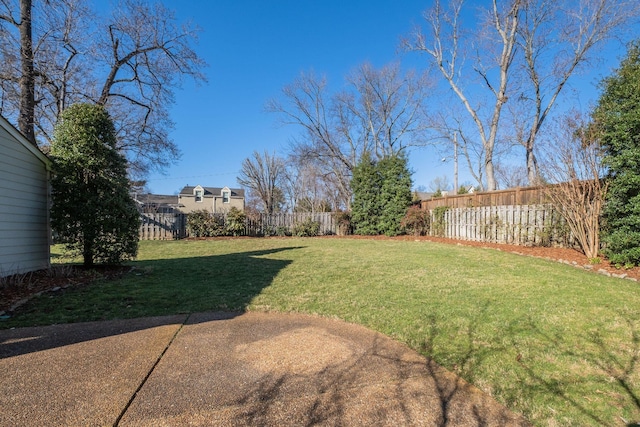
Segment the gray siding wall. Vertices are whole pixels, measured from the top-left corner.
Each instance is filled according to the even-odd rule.
[[[8,275],[41,269],[49,266],[49,249],[50,239],[48,210],[49,206],[49,184],[46,164],[20,142],[4,126],[0,126],[0,277]]]

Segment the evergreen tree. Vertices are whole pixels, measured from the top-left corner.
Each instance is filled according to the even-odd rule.
[[[603,233],[602,240],[605,245],[604,253],[612,262],[627,265],[640,265],[640,41],[630,46],[628,54],[614,74],[602,81],[603,93],[593,114],[594,128],[604,150],[603,162],[608,169],[609,187],[603,212]]]
[[[402,231],[401,222],[407,211],[412,201],[411,188],[412,185],[411,174],[408,168],[406,156],[398,154],[383,158],[378,164],[378,170],[381,177],[381,186],[379,196],[382,209],[379,218],[378,229],[380,233],[390,236],[400,235]]]
[[[353,201],[351,207],[351,218],[355,234],[364,235],[375,235],[379,234],[378,223],[382,208],[379,196],[382,184],[380,175],[377,168],[377,163],[371,158],[370,153],[366,152],[354,169],[351,184],[353,195]]]
[[[116,135],[113,123],[104,107],[87,104],[75,104],[64,111],[55,129],[51,152],[54,162],[52,182],[52,197],[51,224],[59,239],[71,252],[82,254],[85,266],[92,266],[94,262],[114,264],[136,256],[138,245],[139,217],[135,203],[130,195],[130,184],[127,178],[127,160],[116,150]]]
[[[351,218],[355,234],[368,235],[376,235],[383,234],[394,236],[401,233],[401,222],[411,201],[411,175],[408,169],[406,156],[400,154],[396,154],[385,157],[378,162],[371,159],[370,155],[366,153],[353,171],[351,185],[354,196]]]

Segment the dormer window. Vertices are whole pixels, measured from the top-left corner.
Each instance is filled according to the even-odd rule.
[[[223,190],[222,193],[222,197],[223,203],[229,203],[230,201],[230,191],[226,190]]]
[[[202,186],[198,185],[197,186],[193,188],[193,194],[195,203],[196,202],[203,202],[204,190],[204,188]]]

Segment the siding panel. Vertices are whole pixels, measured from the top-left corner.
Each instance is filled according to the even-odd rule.
[[[28,142],[17,133],[4,119],[0,117],[0,276],[46,268],[49,264],[48,185],[48,177],[47,166],[42,159],[28,148]]]

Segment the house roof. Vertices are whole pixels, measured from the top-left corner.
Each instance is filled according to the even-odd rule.
[[[159,195],[147,193],[148,194],[136,194],[135,198],[139,203],[144,204],[155,204],[159,206],[164,205],[170,206],[179,204],[178,197],[177,195]]]
[[[36,157],[45,164],[47,170],[49,170],[52,164],[52,162],[37,146],[32,143],[17,129],[4,117],[0,114],[0,127],[4,128],[11,135]]]
[[[201,186],[204,191],[203,197],[209,197],[218,196],[222,194],[223,187],[207,187]],[[244,198],[244,189],[240,189],[228,188],[231,192],[231,197],[237,197]],[[180,195],[185,195],[192,196],[194,189],[198,186],[186,186],[180,191]]]
[[[418,195],[417,196],[419,200],[426,200],[431,199],[434,193],[432,192],[426,192],[414,191],[412,194]]]

